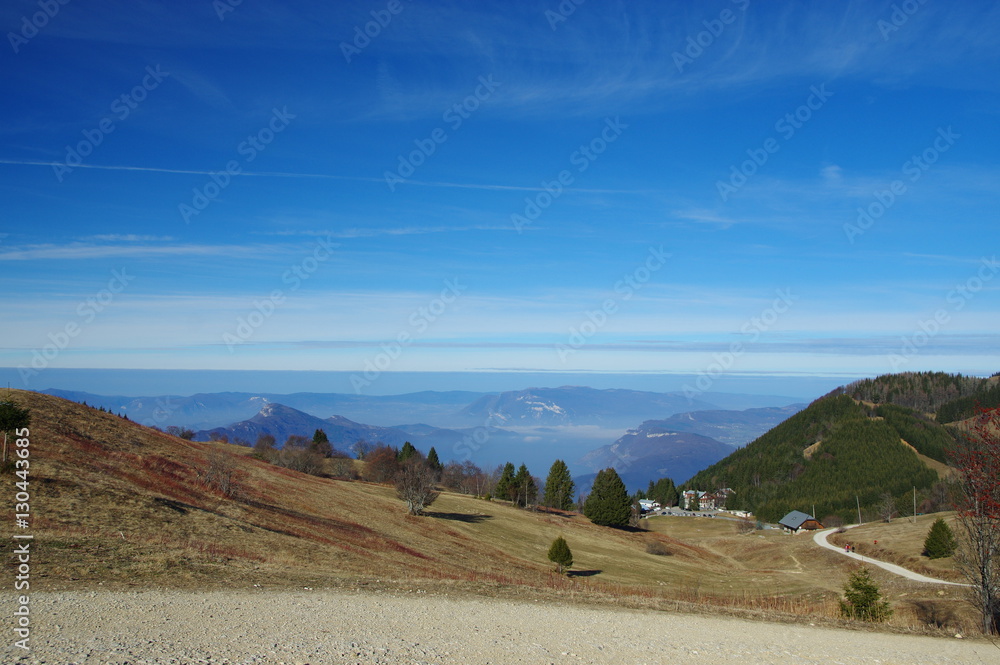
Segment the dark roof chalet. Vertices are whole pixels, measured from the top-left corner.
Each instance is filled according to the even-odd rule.
[[[810,520],[815,520],[815,518],[807,514],[800,511],[791,511],[779,521],[779,524],[793,530],[798,530],[806,522]]]

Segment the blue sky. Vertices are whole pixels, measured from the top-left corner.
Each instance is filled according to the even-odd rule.
[[[0,365],[22,369],[22,387],[47,387],[43,372],[51,368],[298,369],[356,372],[358,390],[372,392],[385,372],[439,371],[666,372],[716,377],[735,374],[860,375],[930,369],[992,374],[1000,363],[995,229],[998,204],[1000,9],[990,2],[570,2],[232,2],[40,3],[4,3],[0,121],[0,312]]]

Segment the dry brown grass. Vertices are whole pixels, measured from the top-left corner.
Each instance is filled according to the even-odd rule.
[[[443,493],[422,518],[409,515],[391,487],[305,475],[253,459],[250,449],[227,444],[188,442],[55,397],[15,391],[14,399],[32,409],[31,450],[32,530],[36,538],[33,589],[156,586],[203,589],[262,586],[365,587],[424,588],[507,597],[533,596],[570,601],[692,611],[726,612],[773,619],[836,621],[836,603],[851,565],[847,558],[819,548],[807,537],[765,531],[739,535],[733,521],[663,516],[643,521],[650,531],[630,532],[597,527],[578,514],[527,511],[462,495]],[[897,611],[896,628],[906,630],[962,626],[966,614],[954,589],[944,596],[911,582],[884,580]],[[204,469],[221,454],[232,460],[239,491],[235,500],[204,482]],[[571,576],[555,575],[545,554],[557,535],[567,538],[576,561]],[[14,563],[7,543],[7,581]]]
[[[897,564],[918,573],[950,581],[964,581],[952,557],[933,560],[922,555],[924,541],[931,526],[939,517],[943,517],[954,532],[958,528],[953,512],[917,516],[915,524],[912,517],[895,519],[891,522],[873,522],[851,529],[839,534],[832,534],[828,541],[838,545],[852,544],[856,549],[857,553]]]

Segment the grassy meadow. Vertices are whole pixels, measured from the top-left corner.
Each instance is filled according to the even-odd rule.
[[[390,486],[304,475],[254,459],[247,448],[227,444],[184,441],[94,409],[37,393],[13,391],[13,400],[32,409],[30,486],[34,547],[32,589],[378,587],[618,605],[665,610],[732,613],[779,620],[839,622],[837,600],[855,562],[815,545],[808,534],[791,536],[773,529],[740,535],[734,520],[659,516],[643,520],[645,530],[625,531],[595,526],[579,514],[523,510],[500,502],[444,492],[424,516],[410,516]],[[873,568],[873,574],[897,610],[889,625],[897,630],[965,632],[976,623],[960,588],[917,584]],[[943,578],[957,579],[952,559],[930,562],[918,554],[934,516],[921,516],[915,526],[904,520],[867,525],[840,535],[860,541],[877,540],[885,558]],[[226,497],[203,482],[204,470],[221,455],[235,467],[236,497]],[[575,559],[569,576],[555,574],[545,553],[558,535],[565,536]],[[12,580],[15,563],[8,541],[5,580]],[[15,478],[8,474],[2,480],[12,498]]]

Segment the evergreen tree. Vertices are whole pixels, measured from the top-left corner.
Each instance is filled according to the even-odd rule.
[[[622,480],[613,468],[608,468],[599,472],[595,478],[591,491],[584,504],[584,513],[593,523],[604,526],[625,527],[629,525],[632,509],[632,503]]]
[[[332,444],[331,446],[327,435],[323,429],[316,429],[313,436],[310,448],[315,451],[326,457],[331,457],[333,452]]]
[[[556,564],[556,571],[561,574],[569,569],[573,564],[573,559],[571,551],[565,539],[561,535],[553,541],[548,552],[548,559]]]
[[[443,466],[439,459],[439,457],[434,447],[431,447],[428,453],[426,460],[427,466],[437,475],[439,475],[443,469]]]
[[[406,441],[397,456],[397,460],[400,464],[404,463],[412,457],[418,454],[418,452],[412,444],[408,441]]]
[[[29,409],[20,406],[10,400],[2,400],[0,403],[0,431],[2,431],[4,439],[3,444],[2,460],[5,464],[8,459],[8,446],[7,441],[8,433],[13,433],[20,429],[29,427],[31,418]]]
[[[648,497],[658,502],[661,506],[668,507],[677,505],[679,497],[678,491],[672,479],[668,478],[661,478],[654,484],[650,481],[651,488],[647,493]]]
[[[515,490],[515,469],[512,463],[507,462],[504,467],[498,480],[494,490],[494,496],[504,500],[513,500],[513,493]]]
[[[515,475],[513,483],[514,487],[514,495],[513,499],[518,506],[525,507],[534,504],[537,498],[537,486],[525,464],[522,464]]]
[[[562,510],[570,510],[573,504],[575,485],[567,465],[563,460],[557,459],[552,465],[545,483],[543,502],[546,506]]]
[[[887,600],[882,598],[879,588],[871,578],[868,569],[861,567],[852,573],[845,588],[845,598],[840,601],[841,614],[846,618],[857,619],[873,622],[881,622],[890,618],[893,612]]]
[[[957,545],[956,540],[952,531],[943,518],[938,518],[933,524],[929,531],[924,543],[924,554],[932,559],[943,558],[951,556],[955,551]]]

